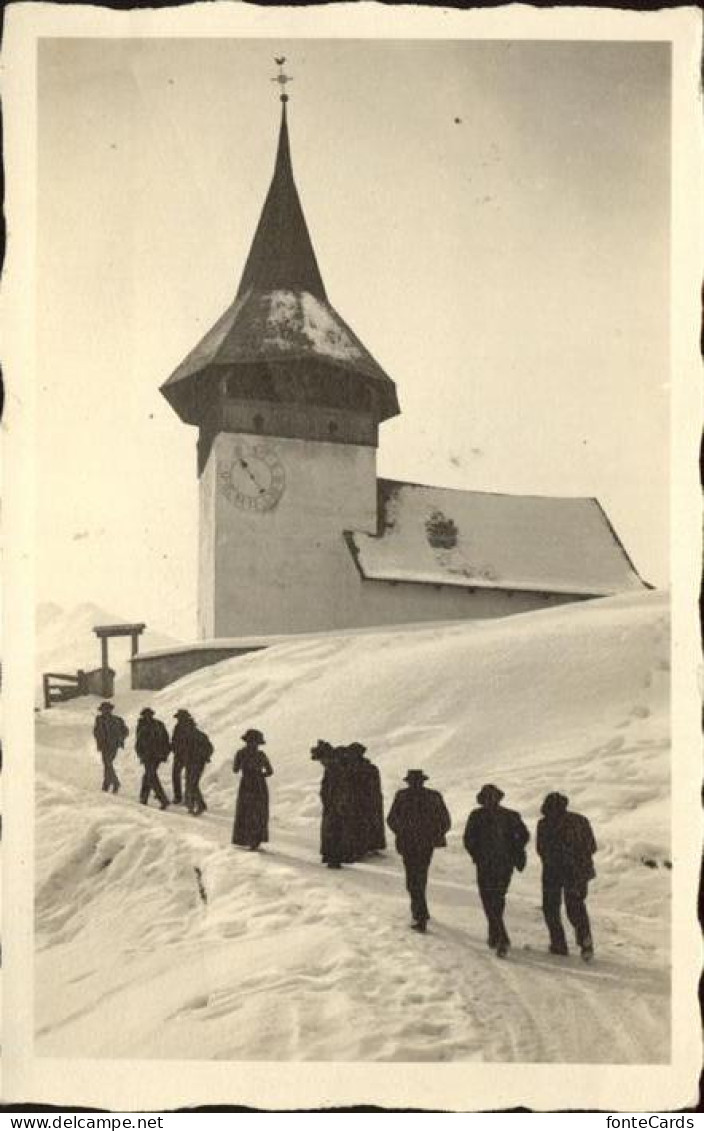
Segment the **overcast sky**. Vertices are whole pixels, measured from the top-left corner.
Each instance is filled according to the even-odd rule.
[[[380,428],[379,474],[467,489],[599,497],[641,574],[659,586],[668,581],[669,48],[663,44],[456,41],[44,40],[39,49],[38,342],[38,599],[69,605],[86,600],[188,639],[195,635],[197,528],[196,430],[181,423],[157,389],[234,297],[273,168],[279,113],[273,54],[288,55],[291,142],[295,176],[330,301],[396,382],[403,414]]]

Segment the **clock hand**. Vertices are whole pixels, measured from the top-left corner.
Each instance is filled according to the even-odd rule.
[[[251,471],[247,462],[243,457],[239,457],[239,461],[241,466],[246,470],[249,477],[254,484],[258,489],[260,493],[265,493],[266,489],[259,484],[256,478]]]

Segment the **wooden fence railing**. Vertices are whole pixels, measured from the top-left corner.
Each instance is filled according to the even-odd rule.
[[[55,703],[64,702],[88,694],[88,683],[85,671],[79,670],[76,674],[56,673],[43,673],[44,706],[48,709]]]

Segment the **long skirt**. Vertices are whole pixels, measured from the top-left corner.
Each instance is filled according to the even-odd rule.
[[[259,772],[251,774],[243,773],[239,788],[236,806],[232,843],[240,846],[255,847],[269,839],[268,834],[269,801],[268,786],[264,776]]]
[[[342,864],[355,862],[362,858],[363,852],[360,848],[359,839],[359,831],[356,825],[352,814],[342,813],[333,805],[324,805],[321,823],[321,855],[323,863]]]

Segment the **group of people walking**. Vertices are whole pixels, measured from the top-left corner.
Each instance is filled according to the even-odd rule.
[[[320,855],[327,868],[338,869],[383,851],[386,847],[384,809],[380,774],[361,742],[337,747],[320,738],[309,753],[322,766]],[[589,882],[595,875],[593,856],[598,848],[588,819],[569,810],[569,799],[554,791],[544,798],[537,828],[536,849],[542,863],[542,907],[553,955],[568,955],[568,946],[561,916],[562,900],[583,959],[590,961],[594,950],[586,902]],[[519,813],[501,805],[504,793],[494,784],[485,784],[477,795],[478,806],[470,812],[462,841],[476,868],[478,890],[488,927],[487,945],[502,959],[507,956],[511,943],[505,921],[506,897],[514,871],[525,869],[530,835]],[[183,803],[192,815],[199,816],[208,809],[200,788],[202,774],[213,753],[213,745],[186,709],[177,710],[172,735],[150,707],[142,709],[136,728],[135,751],[143,769],[139,800],[146,805],[153,792],[163,810],[171,804],[159,778],[159,768],[173,752],[172,776],[173,804]],[[445,847],[452,820],[441,793],[426,787],[427,775],[420,769],[410,769],[405,776],[406,787],[397,792],[386,820],[404,865],[413,930],[425,934],[430,916],[427,901],[428,874],[435,849]],[[269,797],[267,780],[275,771],[262,747],[267,741],[260,730],[249,728],[242,736],[243,745],[234,756],[233,773],[241,775],[231,843],[256,851],[268,839]],[[108,701],[100,705],[93,732],[103,763],[103,790],[117,793],[121,785],[115,771],[116,756],[130,734],[127,726]]]
[[[597,846],[588,818],[568,810],[569,799],[557,791],[546,795],[537,828],[536,849],[542,863],[542,910],[549,933],[551,953],[566,956],[569,952],[561,915],[562,900],[583,959],[589,962],[595,953],[586,903],[589,882],[595,875],[593,859]],[[487,944],[501,958],[506,957],[511,943],[504,919],[507,893],[515,870],[523,871],[527,863],[526,847],[531,836],[518,812],[500,805],[505,793],[493,784],[485,784],[477,795],[478,807],[470,811],[462,841],[476,868],[478,890],[488,926]],[[451,819],[440,792],[424,787],[428,777],[420,770],[410,770],[406,776],[407,788],[397,792],[387,820],[396,837],[396,847],[404,862],[414,930],[425,933],[430,916],[426,899],[428,871],[435,848],[445,847]]]
[[[173,804],[182,804],[194,816],[199,816],[208,809],[200,787],[202,774],[213,753],[213,745],[187,709],[178,709],[173,717],[177,719],[170,737],[164,722],[157,718],[152,708],[144,707],[136,725],[135,752],[143,768],[139,799],[146,806],[153,792],[163,811],[171,804],[159,776],[159,770],[173,752],[172,775]],[[268,838],[268,790],[265,779],[274,772],[261,747],[266,740],[259,730],[250,729],[242,736],[245,746],[234,755],[233,772],[241,775],[232,840],[235,844],[255,850]],[[123,719],[115,713],[113,703],[106,701],[100,704],[92,732],[103,763],[103,791],[117,793],[121,786],[115,768],[116,758],[129,736],[129,728]]]
[[[148,706],[141,711],[137,724],[135,739],[135,752],[143,767],[139,801],[146,806],[153,792],[162,809],[166,809],[170,803],[159,776],[159,770],[173,751],[172,779],[174,804],[185,803],[186,809],[197,817],[208,808],[200,790],[200,781],[203,771],[213,752],[212,744],[187,710],[179,709],[175,715],[176,723],[170,737],[165,725]],[[116,757],[130,734],[124,719],[114,713],[113,704],[107,701],[100,704],[93,732],[97,747],[103,761],[103,791],[117,793],[121,787],[115,769]]]
[[[335,747],[321,738],[311,750],[311,757],[324,768],[320,792],[322,808],[320,851],[322,860],[329,868],[338,869],[343,865],[358,862],[366,856],[383,851],[386,847],[383,800],[379,770],[366,756],[366,747],[357,741],[347,746]]]

